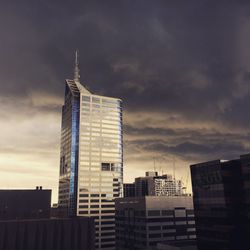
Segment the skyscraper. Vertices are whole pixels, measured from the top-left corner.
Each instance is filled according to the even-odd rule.
[[[122,101],[119,99],[92,94],[87,88],[80,83],[80,73],[79,66],[78,53],[76,50],[74,80],[66,80],[65,85],[65,100],[62,109],[61,140],[60,167],[59,194],[59,208],[64,209],[69,216],[90,216],[95,218],[96,234],[96,249],[114,249],[115,243],[114,198],[121,197],[122,193],[123,177],[123,154],[122,131]]]

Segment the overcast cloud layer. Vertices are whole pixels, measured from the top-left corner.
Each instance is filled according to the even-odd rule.
[[[74,49],[80,49],[81,80],[94,93],[122,98],[124,103],[125,180],[131,180],[135,177],[152,168],[155,157],[157,170],[172,172],[175,161],[177,175],[185,181],[188,176],[189,164],[218,158],[229,159],[250,152],[250,117],[249,113],[250,101],[250,4],[245,1],[215,1],[211,0],[181,1],[133,1],[127,0],[103,1],[15,1],[1,2],[0,15],[0,89],[0,152],[1,188],[45,186],[53,189],[55,201],[58,181],[61,107],[64,93],[64,79],[73,77]]]

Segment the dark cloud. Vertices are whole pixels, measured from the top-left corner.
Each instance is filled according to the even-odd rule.
[[[6,121],[15,119],[26,120],[32,124],[23,126],[23,132],[28,132],[27,126],[32,129],[33,118],[40,114],[43,126],[50,126],[52,122],[59,121],[60,109],[63,99],[65,78],[72,78],[74,49],[80,49],[81,79],[94,93],[123,98],[125,114],[124,126],[126,158],[130,159],[138,152],[145,160],[149,154],[173,154],[186,160],[225,157],[231,158],[248,150],[250,116],[248,115],[250,103],[250,50],[249,46],[250,36],[250,4],[246,1],[213,1],[209,0],[173,1],[87,1],[11,1],[1,4],[0,13],[0,78],[1,90],[0,94],[1,116]],[[2,130],[6,131],[9,125],[5,124]],[[58,118],[48,120],[53,115]],[[59,140],[52,145],[59,145]],[[59,132],[52,128],[55,134]]]
[[[250,133],[239,133],[218,131],[211,129],[202,129],[196,130],[192,129],[166,128],[162,128],[142,127],[140,128],[127,125],[124,129],[126,134],[125,139],[126,150],[128,151],[128,155],[138,154],[143,155],[147,155],[149,159],[151,157],[170,158],[175,156],[184,161],[204,161],[215,158],[231,159],[237,157],[242,154],[248,153],[250,150],[249,138],[250,140]]]
[[[29,89],[43,90],[63,96],[63,79],[72,77],[73,52],[75,48],[79,48],[81,52],[81,70],[82,79],[94,92],[121,97],[124,101],[126,110],[154,110],[179,113],[191,119],[226,121],[227,125],[246,125],[249,121],[245,116],[239,115],[239,111],[242,107],[241,103],[248,103],[249,88],[245,88],[246,94],[235,96],[235,92],[240,91],[241,82],[247,82],[249,72],[247,66],[238,64],[241,60],[238,55],[239,40],[245,37],[241,34],[242,18],[246,24],[249,20],[246,10],[250,5],[234,1],[198,1],[180,1],[173,3],[166,1],[118,1],[106,4],[95,1],[81,1],[74,4],[65,1],[55,2],[44,1],[40,3],[8,5],[7,12],[3,9],[2,22],[3,37],[2,77],[1,82],[8,82],[2,89],[2,93],[13,93],[25,95]]]

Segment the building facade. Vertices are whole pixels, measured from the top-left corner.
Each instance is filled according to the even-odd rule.
[[[231,249],[248,249],[250,244],[249,235],[250,235],[249,204],[250,198],[249,194],[250,180],[250,155],[245,155],[240,157],[240,159],[225,161],[218,160],[191,165],[191,172],[193,193],[195,216],[197,232],[197,242],[199,250],[206,250],[213,249],[217,250],[222,249],[226,250]]]
[[[114,219],[115,211],[115,206],[114,199],[122,196],[123,182],[123,165],[122,120],[122,102],[120,99],[92,94],[89,90],[80,83],[78,56],[76,51],[76,62],[74,80],[66,80],[65,87],[65,102],[62,109],[60,170],[59,189],[59,208],[63,208],[69,216],[90,216],[95,218],[96,232],[96,249],[114,249],[115,243],[115,223]]]
[[[142,197],[122,198],[116,199],[116,250],[124,250],[155,249],[158,242],[174,242],[186,240],[192,240],[196,238],[192,197],[182,196],[177,197],[163,196],[146,196]]]
[[[139,177],[135,178],[135,182],[134,183],[130,183],[124,184],[124,188],[126,188],[126,192],[124,192],[124,197],[132,197],[133,193],[129,191],[134,189],[134,197],[147,196],[180,196],[184,195],[182,181],[180,180],[175,179],[172,175],[167,174],[159,176],[157,172],[146,172],[145,177]]]
[[[34,250],[38,249],[45,250],[95,250],[94,246],[95,242],[94,237],[94,220],[90,218],[76,218],[45,219],[14,220],[10,221],[0,221],[0,250]]]
[[[42,189],[42,187],[37,187],[34,190],[30,189],[6,190],[0,190],[0,220],[26,219],[50,218],[51,196],[51,190],[46,189]]]

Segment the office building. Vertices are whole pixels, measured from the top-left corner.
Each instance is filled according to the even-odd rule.
[[[134,193],[134,197],[147,196],[180,196],[184,195],[184,191],[183,193],[184,188],[181,180],[177,180],[171,175],[166,174],[161,176],[159,176],[157,172],[146,172],[145,177],[141,177],[135,178],[135,182],[133,183],[128,183],[124,184],[124,197],[133,197]]]
[[[59,209],[64,209],[66,214],[70,216],[89,216],[94,217],[96,228],[96,249],[114,249],[115,245],[115,220],[114,222],[115,208],[114,199],[122,196],[123,182],[123,154],[122,131],[122,103],[120,99],[93,94],[84,86],[80,82],[78,55],[76,51],[76,56],[74,80],[66,80],[65,85],[65,100],[62,109],[61,142],[60,165],[59,194],[59,201],[58,205]]]
[[[116,250],[124,250],[155,249],[158,242],[174,242],[186,240],[192,240],[196,238],[194,218],[192,197],[188,196],[146,196],[142,197],[121,198],[116,199]]]
[[[19,190],[0,190],[0,220],[24,219],[46,218],[50,218],[51,196],[51,190],[45,190],[41,187],[37,187],[33,190],[29,189]]]
[[[94,220],[90,218],[79,217],[77,218],[44,219],[16,220],[0,221],[0,250],[95,250],[94,246],[95,242],[94,237]]]
[[[250,206],[250,197],[249,193],[250,187],[250,155],[244,155],[239,159],[227,161],[218,160],[191,165],[191,172],[193,193],[195,216],[197,232],[197,244],[199,250],[205,250],[212,249],[217,250],[226,249],[248,249],[250,245],[249,237],[250,233],[250,222],[249,218]]]

